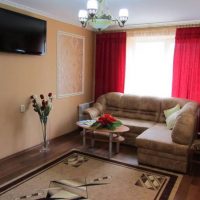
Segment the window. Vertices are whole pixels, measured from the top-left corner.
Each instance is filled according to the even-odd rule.
[[[171,95],[172,81],[173,59],[175,39],[175,31],[162,31],[161,33],[153,31],[154,32],[141,32],[132,34],[128,34],[127,39],[127,47],[126,70],[125,89],[125,93],[132,94],[149,96],[170,97]]]

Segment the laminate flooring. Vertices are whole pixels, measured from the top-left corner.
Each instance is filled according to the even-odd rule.
[[[72,149],[82,149],[82,139],[78,130],[74,132],[61,136],[50,141],[50,146],[49,144],[50,150],[46,153],[42,153],[38,150],[42,147],[39,145],[30,149],[16,154],[0,160],[0,188],[4,184],[14,179],[19,176],[55,159],[64,154]],[[196,170],[197,171],[194,176],[184,175],[181,183],[179,188],[175,196],[175,200],[196,200],[200,199],[200,175],[199,177],[200,166],[199,169],[197,167]],[[136,148],[125,145],[121,145],[119,154],[114,155],[112,159],[119,160],[119,161],[135,165],[139,164],[137,161]],[[108,153],[108,144],[104,143],[95,143],[95,149],[90,149],[88,145],[88,152],[106,156]]]

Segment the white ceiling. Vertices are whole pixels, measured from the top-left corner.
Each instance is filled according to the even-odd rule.
[[[175,24],[200,23],[200,0],[106,0],[106,5],[109,9],[113,17],[117,17],[120,8],[129,8],[129,18],[126,27],[141,27],[162,25],[167,23],[168,25]],[[87,0],[0,0],[0,3],[4,3],[10,5],[26,10],[36,13],[44,15],[62,21],[80,26],[78,19],[78,11],[81,9],[86,9]]]

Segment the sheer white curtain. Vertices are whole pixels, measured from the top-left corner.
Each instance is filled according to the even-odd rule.
[[[125,89],[125,93],[132,94],[150,96],[167,97],[171,97],[172,78],[173,64],[173,59],[175,39],[175,29],[169,28],[170,29],[148,30],[135,31],[127,33],[127,49],[126,68]]]

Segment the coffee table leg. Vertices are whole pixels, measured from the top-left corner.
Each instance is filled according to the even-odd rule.
[[[86,144],[86,129],[83,128],[83,145],[85,148]]]
[[[116,145],[116,153],[119,153],[120,146],[120,142],[117,142]]]
[[[109,135],[109,160],[112,156],[112,142],[113,136],[111,132]]]
[[[95,139],[93,137],[91,140],[91,147],[94,148],[95,143]]]

